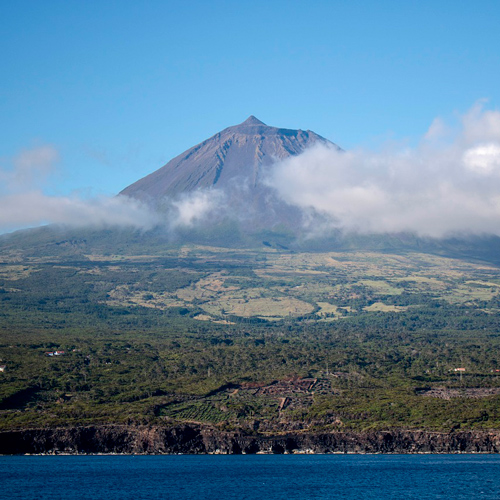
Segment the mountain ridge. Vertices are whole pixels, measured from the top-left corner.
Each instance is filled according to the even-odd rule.
[[[328,144],[338,148],[338,146],[310,130],[296,130],[269,126],[252,115],[242,123],[226,128],[180,154],[160,168],[123,189],[119,194],[146,201],[157,202],[165,197],[177,197],[182,193],[211,188],[230,188],[235,180],[246,182],[253,188],[261,187],[262,169],[277,161],[300,154],[309,147],[317,143]]]

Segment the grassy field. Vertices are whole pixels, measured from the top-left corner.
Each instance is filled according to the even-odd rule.
[[[159,255],[87,255],[70,264],[59,257],[49,261],[47,257],[23,259],[19,253],[12,256],[4,255],[0,269],[3,294],[32,293],[40,280],[40,274],[63,275],[66,284],[79,288],[84,287],[106,291],[98,298],[101,303],[114,307],[142,307],[158,310],[186,307],[214,321],[223,320],[230,316],[263,318],[273,320],[314,315],[320,320],[333,317],[340,319],[348,312],[403,312],[410,304],[414,306],[434,300],[456,305],[479,307],[485,311],[497,312],[500,292],[500,274],[498,268],[491,265],[417,253],[394,255],[372,252],[293,253],[266,249],[258,251],[195,246],[167,249]]]
[[[30,259],[30,263],[16,264],[5,261],[0,270],[4,290],[14,294],[20,281],[29,286],[31,277],[42,270],[73,271],[74,276],[88,276],[88,283],[99,282],[107,292],[101,302],[114,307],[126,307],[137,306],[163,310],[169,308],[194,307],[216,321],[232,316],[283,319],[289,317],[301,317],[319,312],[319,318],[331,315],[341,318],[339,311],[398,312],[405,310],[405,306],[396,303],[401,295],[415,305],[432,300],[441,300],[451,304],[465,304],[496,312],[496,303],[500,293],[500,277],[498,268],[490,265],[416,253],[392,255],[371,252],[315,253],[301,253],[279,252],[270,249],[261,251],[232,250],[210,247],[191,246],[165,251],[164,255],[111,256],[93,255],[78,265],[69,266],[56,262],[48,263],[46,259]],[[164,257],[171,260],[171,267],[163,265]]]

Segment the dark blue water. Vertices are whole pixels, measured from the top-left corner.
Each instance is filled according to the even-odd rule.
[[[337,499],[360,500],[385,499],[409,499],[500,500],[500,455],[275,455],[261,456],[249,455],[244,456],[36,456],[0,457],[0,491],[3,498],[42,499],[207,499]]]

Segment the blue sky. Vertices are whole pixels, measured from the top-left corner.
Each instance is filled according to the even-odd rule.
[[[23,1],[5,0],[0,3],[0,117],[0,168],[8,171],[23,152],[48,145],[57,153],[57,167],[42,185],[45,193],[58,196],[78,191],[83,196],[116,193],[134,181],[156,169],[181,152],[226,127],[241,122],[252,114],[270,125],[313,130],[347,149],[363,145],[373,146],[386,139],[421,138],[435,117],[449,118],[468,111],[478,99],[488,99],[488,109],[500,108],[500,1],[298,1],[290,0],[216,1]]]

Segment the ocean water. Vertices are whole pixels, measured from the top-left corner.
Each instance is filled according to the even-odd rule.
[[[5,499],[135,499],[287,499],[344,499],[349,500],[398,499],[500,500],[500,456],[496,455],[286,455],[191,456],[0,456],[0,491]]]

